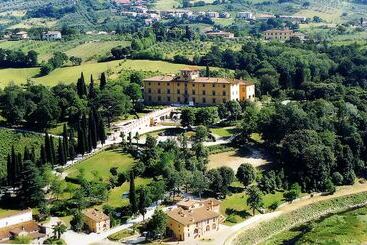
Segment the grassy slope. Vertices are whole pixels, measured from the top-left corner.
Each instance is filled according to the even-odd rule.
[[[322,220],[305,226],[311,229],[303,234],[302,229],[306,227],[295,228],[281,233],[273,237],[266,242],[266,244],[283,244],[291,240],[295,242],[293,239],[297,240],[298,242],[302,244],[306,243],[311,244],[361,244],[367,242],[367,207],[339,214],[336,214]]]
[[[52,86],[58,84],[59,82],[70,83],[76,82],[82,72],[84,72],[85,77],[89,78],[92,73],[96,79],[103,72],[109,71],[113,74],[117,74],[120,70],[127,70],[156,71],[162,73],[175,73],[180,69],[187,66],[183,64],[174,64],[162,61],[138,60],[128,60],[126,61],[118,60],[104,63],[93,63],[83,64],[80,66],[59,68],[55,70],[48,75],[43,77],[36,77],[39,72],[39,68],[4,69],[0,69],[0,88],[6,86],[9,82],[13,82],[17,84],[25,83],[29,79],[37,83],[41,83],[48,86]]]
[[[93,173],[94,171],[98,177],[102,177],[106,182],[110,175],[109,171],[111,167],[118,167],[119,171],[123,171],[125,172],[130,169],[134,161],[132,157],[126,154],[122,153],[118,150],[107,150],[96,155],[86,160],[71,167],[67,172],[70,177],[76,177],[79,173],[80,168],[85,170],[85,175],[86,179],[90,180],[94,178]]]
[[[6,129],[0,129],[0,177],[4,176],[6,172],[6,161],[7,155],[11,150],[13,144],[17,152],[21,152],[23,154],[25,145],[30,149],[35,146],[37,156],[39,151],[38,148],[43,142],[43,136],[29,133],[21,133]]]

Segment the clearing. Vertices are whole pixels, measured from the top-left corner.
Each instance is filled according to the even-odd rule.
[[[209,155],[209,162],[208,167],[209,169],[218,168],[222,166],[226,166],[232,168],[236,172],[239,166],[244,163],[248,163],[255,167],[259,167],[270,163],[270,160],[266,158],[262,150],[256,149],[249,147],[249,151],[239,150],[241,149],[235,150],[231,150],[231,151],[214,154]]]

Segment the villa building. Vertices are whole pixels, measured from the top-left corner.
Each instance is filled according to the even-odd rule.
[[[9,240],[20,236],[25,236],[29,237],[33,239],[37,239],[45,236],[45,234],[41,232],[41,227],[33,220],[32,215],[32,209],[28,209],[16,212],[0,217],[0,243],[8,243]]]
[[[177,203],[178,208],[173,209],[167,212],[168,220],[168,228],[172,234],[173,237],[180,241],[187,241],[187,240],[200,238],[209,233],[209,232],[218,231],[221,220],[221,216],[219,212],[220,205],[220,201],[210,198],[210,199],[199,201],[187,199]]]
[[[250,100],[254,100],[255,96],[255,86],[253,83],[241,80],[212,77],[201,77],[200,72],[198,68],[187,68],[181,70],[180,75],[158,76],[146,79],[143,81],[144,89],[144,99],[146,104],[178,104],[201,105],[215,105],[227,102],[233,100],[241,101]]]
[[[91,209],[84,210],[83,213],[83,220],[91,232],[100,233],[109,229],[110,229],[110,217],[103,213],[103,212],[93,208],[89,208]]]
[[[273,40],[284,41],[288,40],[293,37],[297,37],[298,38],[302,41],[305,40],[305,36],[303,33],[297,32],[292,31],[294,30],[285,29],[281,30],[273,29],[272,30],[268,30],[263,32],[265,41],[266,40]]]
[[[45,40],[51,41],[55,40],[59,40],[62,39],[62,35],[60,31],[47,31],[49,32],[44,32],[42,35],[42,39]]]

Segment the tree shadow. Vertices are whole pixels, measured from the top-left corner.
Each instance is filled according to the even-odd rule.
[[[246,218],[251,216],[251,215],[248,211],[244,210],[242,210],[240,211],[232,208],[228,208],[225,210],[225,214],[229,216],[230,215],[235,215],[240,216],[240,217],[245,219]]]

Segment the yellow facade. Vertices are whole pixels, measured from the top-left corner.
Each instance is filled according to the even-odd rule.
[[[143,80],[144,90],[144,99],[147,104],[179,104],[202,105],[217,105],[232,100],[244,100],[253,99],[255,95],[255,85],[238,80],[230,80],[223,78],[217,78],[199,77],[199,70],[188,69],[186,70],[182,70],[180,76],[159,76]]]
[[[110,221],[109,217],[102,212],[95,209],[88,209],[83,212],[83,220],[90,232],[100,233],[109,229],[110,229]]]
[[[177,221],[171,218],[168,219],[168,227],[172,232],[174,236],[177,240],[184,241],[186,241],[192,239],[197,239],[202,237],[209,232],[218,231],[219,229],[220,217],[216,217],[211,219],[198,222],[194,224],[184,225]]]

